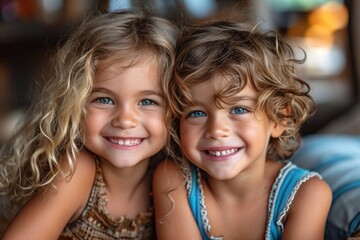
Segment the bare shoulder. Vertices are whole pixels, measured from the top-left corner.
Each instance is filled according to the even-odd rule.
[[[154,173],[153,180],[153,185],[155,189],[161,190],[165,190],[165,191],[170,189],[175,188],[181,184],[184,183],[185,180],[183,172],[181,168],[176,162],[171,159],[167,159],[159,164],[156,168]]]
[[[326,218],[331,205],[332,197],[332,192],[330,187],[325,181],[320,178],[315,176],[309,179],[301,185],[297,193],[296,193],[294,201],[289,211],[289,215],[294,214],[298,215],[307,214],[311,214],[315,217]]]
[[[318,177],[312,177],[304,183],[301,186],[297,194],[295,199],[294,204],[301,204],[301,202],[305,201],[311,201],[327,203],[331,202],[332,198],[332,193],[331,189],[327,183],[325,181]]]
[[[179,165],[172,160],[166,160],[158,165],[154,172],[153,183],[153,187],[156,229],[157,233],[157,237],[159,240],[174,239],[189,239],[200,240],[201,236],[188,202],[187,191],[185,185],[185,179],[183,171]]]
[[[58,183],[57,189],[60,195],[62,195],[69,200],[69,205],[71,201],[76,207],[77,211],[75,212],[70,220],[71,221],[75,219],[80,215],[88,201],[94,182],[96,174],[96,164],[95,159],[87,150],[81,150],[76,157],[76,163],[73,175],[69,180],[61,176]],[[65,160],[65,166],[65,168],[67,164]]]
[[[74,204],[79,203],[86,203],[92,187],[95,178],[96,172],[96,163],[94,157],[90,153],[85,150],[81,150],[76,156],[76,161],[74,167],[74,171],[72,176],[65,175],[68,174],[70,169],[69,164],[66,158],[62,158],[61,166],[64,174],[59,174],[53,182],[52,187],[55,191],[50,191],[46,188],[47,195],[54,195],[58,197],[66,197],[66,196],[70,199],[72,199]]]
[[[60,174],[55,178],[53,182],[35,193],[14,218],[8,227],[4,235],[4,239],[27,239],[30,234],[35,239],[57,239],[67,224],[79,216],[86,204],[92,187],[96,172],[96,168],[95,161],[90,154],[82,150],[77,156],[77,162],[75,167],[75,171],[72,178],[67,178]],[[64,171],[70,169],[65,158],[61,161],[61,166]]]
[[[96,171],[96,164],[95,159],[88,151],[84,150],[83,150],[78,153],[78,154],[76,158],[76,164],[74,173],[70,181],[68,182],[75,181],[79,181],[92,184],[95,177]],[[64,164],[68,165],[67,164],[66,161]],[[65,166],[65,168],[67,167],[69,166]]]
[[[286,239],[310,239],[308,240],[317,239],[324,239],[325,226],[327,217],[330,209],[332,198],[332,192],[328,184],[323,180],[317,177],[311,177],[309,180],[302,184],[295,196],[294,200],[289,210],[287,218],[283,237]]]

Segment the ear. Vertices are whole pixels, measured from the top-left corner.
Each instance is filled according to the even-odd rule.
[[[285,131],[285,127],[287,122],[286,120],[282,120],[278,123],[272,123],[274,124],[273,128],[271,132],[271,136],[274,138],[276,138],[280,137],[283,132]],[[291,112],[289,106],[285,107],[280,110],[280,114],[284,116],[289,116]]]
[[[274,123],[272,124],[274,124],[273,128],[271,132],[271,136],[272,138],[276,138],[280,137],[283,132],[284,132],[285,128],[283,124],[279,123],[278,124]]]

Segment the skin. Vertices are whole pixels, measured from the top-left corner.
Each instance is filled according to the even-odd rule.
[[[106,193],[108,200],[107,211],[114,220],[124,215],[130,218],[135,218],[139,213],[147,211],[150,206],[150,180],[147,173],[150,157],[162,149],[166,140],[166,130],[163,119],[163,101],[160,88],[157,62],[154,58],[147,56],[136,64],[123,70],[128,63],[113,62],[113,58],[102,61],[98,65],[93,89],[87,104],[86,130],[85,147],[98,156],[106,185]],[[23,208],[18,214],[8,228],[3,239],[57,239],[67,223],[72,222],[78,218],[83,210],[88,200],[95,176],[96,165],[91,153],[84,149],[77,156],[77,163],[76,170],[71,180],[67,182],[61,177],[57,177],[54,183],[56,190],[50,187],[38,191]],[[64,168],[69,167],[63,163]]]
[[[271,121],[261,112],[254,112],[258,94],[248,85],[231,99],[222,104],[223,109],[214,104],[213,97],[214,91],[221,88],[223,83],[221,77],[217,77],[212,80],[189,87],[194,100],[194,105],[184,108],[186,114],[180,118],[180,129],[181,149],[191,162],[206,172],[207,179],[202,181],[205,198],[205,203],[213,236],[224,236],[224,239],[263,239],[266,227],[268,202],[271,188],[283,164],[266,158],[266,151],[270,137],[276,138],[280,136],[284,130],[282,125],[278,125]],[[201,239],[199,231],[189,206],[182,171],[174,162],[170,160],[161,164],[156,170],[153,181],[157,233],[159,239],[170,239],[175,236],[179,239]],[[301,186],[289,211],[284,221],[285,227],[282,239],[323,239],[325,222],[331,203],[331,191],[327,184],[318,178],[312,178]]]

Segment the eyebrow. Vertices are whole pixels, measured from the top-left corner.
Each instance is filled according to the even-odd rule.
[[[148,90],[144,90],[140,92],[145,95],[157,95],[161,97],[163,96],[161,92],[159,91]]]
[[[225,98],[224,99],[234,102],[241,101],[255,101],[255,103],[258,99],[258,98],[251,96],[247,95],[243,95],[245,96],[233,96]]]
[[[93,87],[92,92],[113,92],[109,90],[110,89],[102,88],[94,88]]]
[[[114,91],[111,90],[107,88],[103,88],[99,87],[101,88],[93,88],[91,92],[94,93],[107,93],[114,94]],[[139,94],[148,95],[156,95],[160,97],[162,97],[162,95],[160,91],[146,90],[142,90],[144,91],[140,91]]]

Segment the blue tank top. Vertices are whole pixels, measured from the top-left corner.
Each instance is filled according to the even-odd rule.
[[[302,184],[312,177],[316,176],[322,178],[318,173],[309,171],[298,167],[289,161],[287,164],[282,167],[272,187],[268,204],[268,217],[265,235],[265,239],[270,240],[276,240],[281,239],[284,227],[282,222],[288,211],[291,205],[296,193]],[[190,171],[185,171],[187,184],[188,198],[191,209],[198,226],[203,240],[218,240],[223,238],[221,237],[208,236],[211,229],[207,216],[207,213],[201,183],[201,177],[200,170],[190,163]]]

